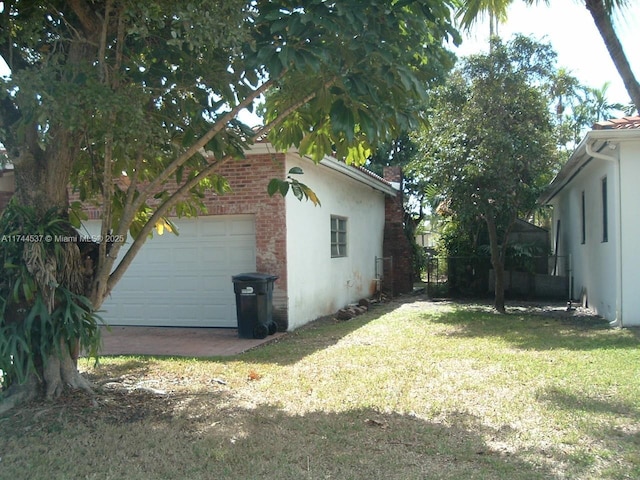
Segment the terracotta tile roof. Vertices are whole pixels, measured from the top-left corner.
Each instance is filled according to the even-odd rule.
[[[361,166],[355,166],[353,167],[365,174],[379,181],[388,185],[391,185],[391,182],[390,182],[377,174],[376,173]]]
[[[640,129],[640,116],[631,116],[617,119],[611,119],[606,121],[598,122],[593,125],[593,130],[600,130],[615,129],[619,130]]]

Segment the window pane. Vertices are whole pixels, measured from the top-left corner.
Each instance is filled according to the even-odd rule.
[[[331,216],[331,257],[343,257],[347,255],[347,219],[338,217]]]

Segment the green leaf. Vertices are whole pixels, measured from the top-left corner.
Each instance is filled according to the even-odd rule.
[[[279,189],[280,193],[284,198],[286,196],[289,190],[290,185],[288,182],[284,181],[280,181],[280,185]]]
[[[376,128],[373,120],[368,113],[363,110],[359,110],[358,113],[359,121],[359,125],[361,130],[367,137],[370,142],[376,139]]]
[[[288,173],[291,174],[295,174],[300,175],[304,174],[302,168],[298,167],[294,167],[290,169]]]
[[[280,179],[274,178],[272,179],[271,179],[267,187],[267,193],[268,191],[269,196],[273,196],[274,194],[280,190],[281,182],[282,182]]]
[[[31,302],[33,298],[33,292],[31,288],[29,280],[22,283],[22,285],[24,297],[27,302]]]
[[[294,182],[291,184],[291,188],[295,197],[300,201],[304,198],[304,194],[303,190],[298,182]]]
[[[344,134],[349,142],[353,141],[354,137],[355,122],[353,112],[347,107],[342,99],[337,99],[332,105],[330,113],[331,126],[334,133],[344,133]]]
[[[347,164],[359,165],[363,165],[372,153],[371,149],[366,146],[361,142],[354,146],[347,147],[347,155],[345,160]]]

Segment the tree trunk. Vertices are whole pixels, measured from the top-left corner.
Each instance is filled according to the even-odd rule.
[[[506,313],[505,304],[504,279],[504,263],[500,261],[496,262],[492,260],[492,264],[494,269],[495,277],[495,289],[494,308],[500,313]]]
[[[586,7],[589,11],[610,55],[611,58],[624,84],[629,95],[637,110],[640,111],[640,85],[635,77],[628,60],[625,54],[621,43],[616,33],[612,23],[611,15],[605,8],[603,0],[585,0]]]
[[[56,207],[60,217],[66,220],[68,213],[68,191],[71,169],[80,141],[70,132],[51,130],[55,140],[47,151],[38,148],[35,137],[14,161],[16,188],[15,197],[20,204],[34,208],[38,216]],[[58,398],[67,386],[92,392],[90,384],[78,371],[71,353],[77,346],[73,340],[70,344],[60,345],[61,356],[53,354],[34,362],[40,366],[37,372],[32,373],[24,383],[12,385],[3,396],[0,406],[0,412],[30,401],[44,393],[47,399]],[[83,282],[79,276],[80,252],[76,243],[66,242],[60,245],[65,251],[66,262],[59,266],[54,256],[46,259],[47,275],[55,275],[54,282],[77,294],[84,294],[82,287]],[[38,285],[40,291],[48,304],[49,314],[53,311],[54,293],[50,285]],[[69,223],[69,232],[72,236],[76,232]],[[41,271],[32,271],[36,281]],[[37,232],[21,232],[28,235]],[[55,241],[54,238],[42,241]]]
[[[485,214],[484,218],[488,228],[488,233],[490,242],[491,258],[491,262],[494,270],[495,278],[495,289],[494,308],[500,313],[505,313],[504,276],[504,259],[499,244],[496,222],[494,218],[489,214]]]
[[[33,208],[38,217],[55,208],[60,219],[68,220],[69,199],[68,192],[73,164],[78,157],[82,145],[83,131],[68,129],[54,118],[46,125],[47,143],[46,148],[41,147],[42,126],[35,120],[24,128],[24,139],[12,149],[18,156],[11,159],[14,165],[15,185],[15,200],[24,206]],[[14,384],[3,394],[0,404],[0,411],[25,403],[43,394],[50,399],[59,397],[66,387],[91,391],[91,385],[78,371],[71,352],[77,349],[77,342],[74,338],[67,344],[51,345],[51,352],[61,351],[60,355],[50,353],[47,358],[36,358],[33,363],[40,366],[21,384]],[[81,256],[76,242],[65,242],[60,245],[64,252],[64,264],[59,265],[56,257],[52,255],[31,266],[24,260],[28,270],[33,277],[50,313],[54,310],[55,301],[55,285],[59,285],[78,295],[85,295],[85,284],[82,277]],[[84,34],[68,45],[66,64],[69,71],[81,70],[87,65],[92,65],[96,56],[97,36],[101,30],[96,22],[99,18],[87,3],[72,1],[72,7],[85,28]],[[69,236],[74,236],[77,231],[68,223]],[[38,272],[42,265],[46,265],[46,273]],[[56,240],[43,238],[43,243]],[[25,234],[35,234],[38,232],[21,232]],[[40,253],[48,250],[40,248]]]

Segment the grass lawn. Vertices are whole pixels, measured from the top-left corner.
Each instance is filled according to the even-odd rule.
[[[348,322],[322,319],[271,344],[233,358],[193,359],[130,357],[103,358],[97,367],[81,364],[100,389],[93,399],[81,394],[69,395],[61,403],[31,405],[0,418],[0,479],[23,479],[511,479],[640,479],[640,341],[636,331],[612,329],[594,317],[542,316],[518,310],[502,317],[481,306],[433,303],[419,296],[380,306]]]

